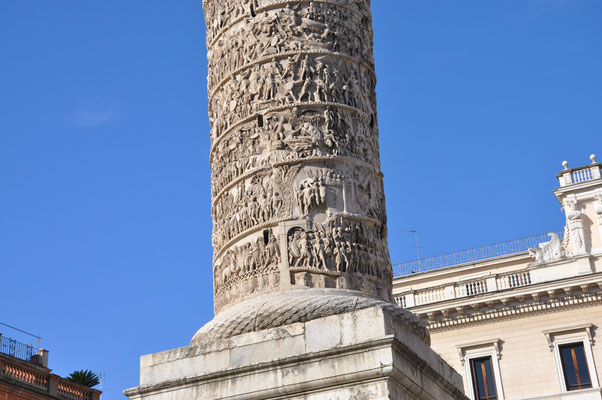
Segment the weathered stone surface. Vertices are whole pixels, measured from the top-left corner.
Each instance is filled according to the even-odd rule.
[[[428,332],[423,324],[412,314],[390,303],[367,296],[363,296],[357,292],[331,289],[327,290],[307,289],[300,291],[294,291],[257,297],[230,308],[224,311],[198,331],[191,344],[201,344],[212,339],[223,339],[249,332],[259,331],[297,322],[303,322],[317,318],[344,313],[350,311],[376,306],[387,308],[398,317],[408,321],[407,328],[426,342],[429,341]],[[346,335],[362,335],[362,332],[347,332]]]
[[[208,88],[212,146],[211,150],[212,182],[215,310],[217,314],[252,297],[304,288],[327,288],[353,290],[390,302],[392,271],[388,252],[385,206],[379,160],[371,18],[368,0],[288,1],[262,0],[204,0],[209,64]]]
[[[461,376],[434,353],[423,339],[412,333],[412,322],[399,316],[394,310],[377,306],[308,321],[241,335],[226,339],[208,341],[199,346],[186,347],[143,357],[141,361],[141,386],[125,392],[132,400],[196,399],[394,399],[427,399],[431,400],[464,399]]]

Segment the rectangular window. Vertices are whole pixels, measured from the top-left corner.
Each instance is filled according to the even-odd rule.
[[[592,384],[591,380],[583,343],[579,342],[559,346],[560,355],[566,387],[568,391],[583,389],[588,388],[592,388]]]
[[[498,400],[496,386],[491,357],[484,357],[482,358],[475,358],[470,360],[470,364],[471,370],[473,387],[475,396],[475,400]]]

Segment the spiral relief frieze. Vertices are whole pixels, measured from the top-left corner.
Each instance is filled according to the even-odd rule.
[[[392,273],[387,246],[386,215],[379,156],[371,19],[368,0],[331,0],[317,1],[205,0],[209,67],[208,86],[211,129],[212,205],[214,258],[213,262],[215,309],[218,313],[246,299],[276,292],[307,288],[349,289],[389,301]]]

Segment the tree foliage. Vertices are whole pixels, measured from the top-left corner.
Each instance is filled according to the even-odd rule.
[[[74,382],[91,388],[99,384],[100,382],[99,378],[97,374],[89,370],[81,370],[79,371],[75,371],[69,375],[68,379]]]

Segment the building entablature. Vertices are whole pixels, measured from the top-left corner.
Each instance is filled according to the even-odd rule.
[[[411,275],[407,280],[400,279],[394,287],[394,295],[398,304],[407,308],[413,308],[429,305],[435,306],[443,302],[459,299],[473,299],[478,296],[496,294],[502,296],[510,290],[545,283],[552,283],[576,276],[602,272],[602,265],[597,265],[598,257],[590,255],[572,256],[542,264],[528,261],[532,259],[525,253],[519,255],[507,256],[513,261],[512,265],[519,267],[514,269],[504,268],[492,265],[488,271],[477,264],[470,268],[458,270],[454,275],[441,275],[432,278],[430,282],[423,277],[418,277],[414,280]],[[497,262],[506,261],[501,259]]]
[[[484,308],[495,309],[508,306],[512,307],[521,303],[547,302],[552,299],[581,292],[585,293],[596,292],[602,282],[602,271],[596,270],[597,259],[589,256],[558,261],[505,273],[485,275],[475,279],[458,279],[442,285],[416,290],[402,292],[395,294],[396,302],[429,321],[430,328],[435,320],[443,318],[447,319],[470,316],[477,317],[475,312]]]
[[[413,312],[426,321],[431,330],[452,327],[462,324],[486,322],[493,319],[518,317],[522,314],[535,313],[540,313],[567,307],[574,308],[601,301],[602,274],[576,276],[569,279],[543,283],[531,286],[505,290],[462,299],[457,299],[440,303],[412,308]]]

